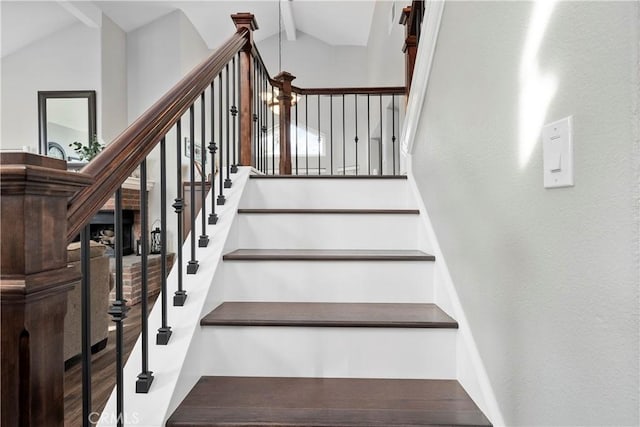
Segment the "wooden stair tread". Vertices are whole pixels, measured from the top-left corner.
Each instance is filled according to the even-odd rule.
[[[349,249],[338,250],[304,249],[239,249],[223,255],[223,260],[230,261],[251,261],[249,260],[274,261],[434,261],[436,257],[417,250],[371,250]]]
[[[245,208],[243,209],[238,209],[238,214],[386,214],[400,214],[417,215],[420,213],[418,209],[253,209]]]
[[[415,303],[339,303],[297,302],[225,302],[201,319],[201,325],[206,326],[284,326],[345,327],[420,328],[443,328],[454,329],[458,327],[457,322],[434,304],[428,303],[421,304]]]
[[[436,425],[459,426],[490,426],[491,424],[457,381],[449,380],[314,378],[248,377],[202,377],[167,421],[167,427],[194,426],[254,426],[258,425],[281,426],[421,426]]]
[[[393,179],[406,180],[408,176],[404,175],[259,175],[255,174],[248,177],[251,179]]]

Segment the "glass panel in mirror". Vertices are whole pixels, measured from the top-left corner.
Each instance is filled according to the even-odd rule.
[[[54,92],[39,92],[40,153],[65,160],[69,162],[82,162],[81,156],[75,150],[74,143],[79,143],[86,146],[96,136],[95,101],[95,91],[56,91]]]

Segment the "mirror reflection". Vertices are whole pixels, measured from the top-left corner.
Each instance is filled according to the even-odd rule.
[[[66,91],[64,92],[39,92],[40,138],[40,153],[74,163],[86,161],[86,147],[90,147],[92,142],[96,140],[95,109],[95,91]]]

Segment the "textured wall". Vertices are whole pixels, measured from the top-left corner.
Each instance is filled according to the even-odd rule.
[[[413,170],[507,425],[638,425],[638,271],[638,189],[639,7],[637,2],[446,2],[430,83],[413,152]],[[539,138],[540,125],[571,115],[574,120],[575,188],[544,189],[542,183],[542,150]]]

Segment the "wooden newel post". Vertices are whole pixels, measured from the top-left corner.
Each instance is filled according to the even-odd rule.
[[[405,26],[405,41],[402,50],[405,55],[405,80],[406,94],[409,95],[415,64],[418,46],[417,28],[416,27],[415,18],[412,14],[412,7],[404,7],[399,23]]]
[[[1,345],[1,426],[64,426],[64,400],[63,377],[64,372],[63,343],[64,318],[67,307],[67,292],[80,277],[80,271],[67,267],[67,204],[70,197],[93,181],[88,175],[66,171],[66,162],[27,153],[0,153],[0,240],[2,247],[0,258]]]
[[[239,132],[240,150],[239,161],[241,166],[252,166],[252,138],[253,120],[252,122],[253,92],[252,82],[253,70],[252,50],[253,46],[253,32],[259,28],[253,14],[249,13],[239,13],[230,16],[237,28],[248,28],[245,44],[240,52],[239,65],[240,108],[239,121]]]
[[[279,171],[280,175],[292,175],[291,148],[291,133],[290,129],[291,119],[292,93],[291,81],[295,80],[295,76],[283,71],[273,78],[282,84],[279,89],[279,94],[277,98],[279,102],[279,124],[280,146],[280,156]]]

